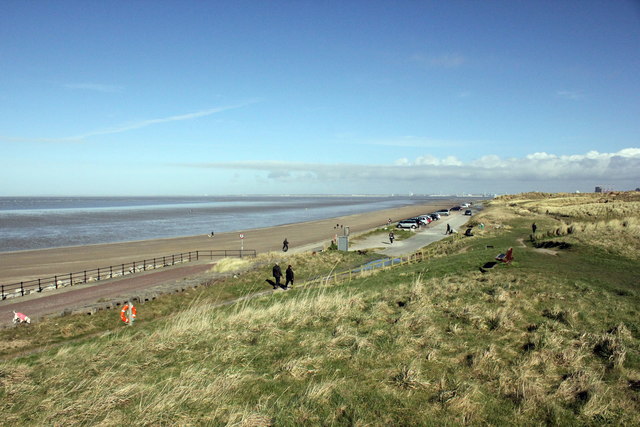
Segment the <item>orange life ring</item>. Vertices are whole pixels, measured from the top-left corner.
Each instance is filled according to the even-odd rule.
[[[122,309],[120,315],[122,321],[129,324],[129,320],[127,316],[128,314],[129,305],[125,304]],[[132,319],[136,319],[136,309],[134,305],[131,305],[131,315]]]

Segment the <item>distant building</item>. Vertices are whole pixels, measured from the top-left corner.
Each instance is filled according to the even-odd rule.
[[[595,193],[602,193],[602,187],[598,186],[596,186],[595,189]]]

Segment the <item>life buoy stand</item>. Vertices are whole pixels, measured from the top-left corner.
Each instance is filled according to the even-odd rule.
[[[128,317],[129,304],[125,304],[122,309],[120,313],[121,320],[126,323],[130,323],[130,319]],[[131,308],[131,314],[132,320],[136,318],[136,309],[134,305],[132,303]]]

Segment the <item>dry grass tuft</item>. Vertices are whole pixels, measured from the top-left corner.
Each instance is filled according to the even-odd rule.
[[[403,365],[390,377],[390,382],[395,386],[405,390],[423,388],[427,386],[429,382],[423,382],[420,378],[420,371],[408,365]]]
[[[223,258],[214,265],[209,271],[212,272],[221,273],[241,271],[249,269],[255,262],[254,260],[237,258]]]

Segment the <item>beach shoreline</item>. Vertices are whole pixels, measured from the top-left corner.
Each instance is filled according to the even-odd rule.
[[[213,237],[207,234],[191,236],[114,243],[85,245],[0,253],[0,284],[8,284],[65,274],[159,257],[199,250],[240,250],[255,250],[259,253],[274,251],[281,251],[282,243],[285,238],[289,241],[291,250],[310,245],[326,246],[335,236],[343,234],[344,227],[349,227],[352,235],[370,230],[385,224],[390,217],[394,221],[445,208],[449,208],[457,203],[460,199],[453,198],[430,201],[423,204],[400,207],[311,221],[286,224],[261,228],[249,228],[243,231],[218,233]]]

